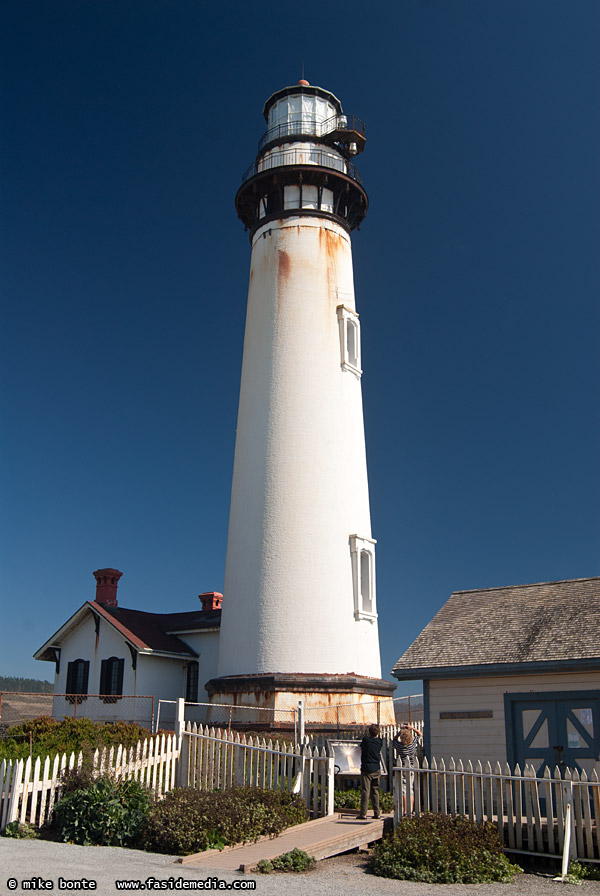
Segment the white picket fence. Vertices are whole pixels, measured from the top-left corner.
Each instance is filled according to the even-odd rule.
[[[235,786],[251,786],[299,793],[314,817],[333,814],[334,764],[325,747],[295,746],[270,739],[242,735],[226,730],[187,724],[183,732],[179,784],[203,790],[225,789]]]
[[[511,771],[507,762],[503,768],[497,762],[493,771],[489,762],[483,767],[480,761],[475,764],[450,761],[447,767],[443,759],[438,763],[433,759],[430,765],[425,758],[421,766],[394,768],[394,789],[395,825],[405,813],[413,811],[417,815],[426,812],[466,816],[475,821],[491,821],[496,823],[506,851],[533,855],[561,857],[565,846],[565,829],[570,842],[566,845],[571,858],[600,863],[600,846],[598,828],[600,817],[600,783],[595,770],[589,779],[586,773],[567,769],[562,776],[557,766],[553,774],[547,767],[542,778],[536,776],[534,766],[526,765],[522,773],[518,765]],[[566,826],[566,817],[570,815],[570,824]],[[411,795],[403,801],[403,793]]]
[[[419,766],[393,768],[395,823],[407,812],[464,815],[475,821],[495,821],[506,851],[533,855],[563,857],[563,868],[567,857],[600,864],[600,844],[598,828],[600,817],[600,783],[595,770],[590,777],[568,769],[562,776],[558,768],[538,778],[532,765],[512,772],[508,766],[466,763],[424,761]],[[314,818],[333,814],[334,762],[325,745],[298,745],[188,724],[177,733],[148,739],[129,749],[121,746],[94,752],[93,766],[98,774],[107,773],[118,779],[132,778],[152,788],[157,795],[165,794],[177,785],[205,790],[224,789],[235,786],[255,786],[300,794]],[[0,831],[14,821],[40,826],[50,819],[53,808],[60,796],[63,771],[83,766],[83,754],[51,758],[4,761],[0,764]]]
[[[0,831],[4,830],[7,824],[15,821],[40,826],[50,819],[55,802],[60,798],[62,776],[66,769],[81,768],[83,761],[83,753],[64,755],[53,758],[17,760],[4,760],[0,765]],[[109,774],[117,779],[134,779],[150,787],[159,795],[172,789],[175,785],[177,762],[180,755],[175,735],[163,736],[147,739],[128,749],[120,745],[95,751],[93,758],[93,768],[97,774]]]

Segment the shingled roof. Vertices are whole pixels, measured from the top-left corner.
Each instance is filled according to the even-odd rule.
[[[185,657],[195,657],[199,654],[177,635],[220,627],[221,609],[207,610],[198,609],[193,611],[170,613],[153,613],[116,606],[107,606],[94,601],[87,601],[34,655],[35,659],[54,660],[54,648],[59,646],[72,629],[85,618],[86,613],[91,612],[103,618],[112,625],[138,650]]]
[[[120,623],[124,634],[130,633],[137,637],[144,647],[156,651],[174,653],[190,656],[197,656],[196,652],[177,636],[175,632],[185,632],[196,631],[220,626],[221,609],[207,612],[202,610],[174,613],[153,613],[120,607],[99,606],[100,611]],[[94,608],[99,609],[95,602],[90,602]]]
[[[394,666],[393,673],[399,680],[466,675],[498,674],[522,671],[558,671],[570,668],[600,668],[600,577],[455,592]]]

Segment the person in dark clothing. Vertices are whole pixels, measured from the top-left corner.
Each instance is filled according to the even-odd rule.
[[[371,725],[368,730],[368,735],[361,740],[361,809],[358,818],[366,820],[369,801],[371,795],[374,815],[375,819],[380,817],[379,791],[381,766],[381,751],[383,742],[379,735],[379,726]]]

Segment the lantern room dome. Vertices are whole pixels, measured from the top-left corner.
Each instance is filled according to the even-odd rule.
[[[342,114],[342,105],[338,98],[332,93],[320,87],[311,85],[303,80],[295,85],[282,88],[270,96],[264,104],[263,113],[269,128],[279,124],[281,120],[292,115],[312,115],[318,121],[323,121],[337,114]]]

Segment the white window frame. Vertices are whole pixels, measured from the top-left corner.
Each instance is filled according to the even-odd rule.
[[[354,535],[350,535],[350,543],[352,566],[352,573],[354,597],[354,612],[356,620],[365,619],[373,620],[377,619],[376,602],[375,554],[376,539]],[[371,612],[364,610],[361,584],[361,555],[364,550],[370,557],[369,570],[369,584],[371,603]]]
[[[336,309],[338,320],[340,341],[341,359],[341,369],[351,372],[359,378],[362,374],[361,363],[361,350],[360,323],[358,314],[352,309],[345,305],[341,304]],[[348,328],[353,326],[355,333],[356,363],[353,363],[349,356],[348,347]]]

